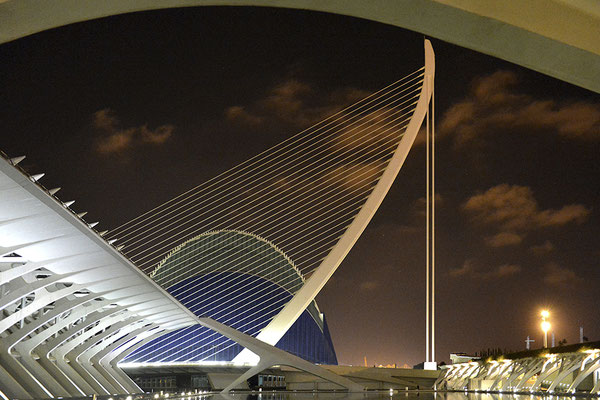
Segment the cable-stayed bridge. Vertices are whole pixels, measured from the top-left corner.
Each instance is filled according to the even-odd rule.
[[[4,397],[21,399],[140,392],[140,388],[117,365],[128,357],[130,362],[200,360],[229,351],[233,364],[247,366],[249,370],[228,386],[225,391],[272,365],[287,365],[313,373],[351,391],[361,389],[357,384],[275,347],[301,315],[307,312],[322,331],[327,327],[313,299],[330,278],[374,215],[404,162],[428,110],[433,91],[434,57],[430,42],[425,42],[425,66],[251,159],[106,234],[84,219],[85,214],[73,211],[71,202],[63,202],[56,197],[57,189],[47,189],[40,184],[41,175],[30,175],[17,166],[22,158],[0,158],[0,306],[3,312],[0,316],[0,391]],[[169,348],[176,341],[177,349]]]
[[[206,299],[197,307],[200,314],[223,316],[217,319],[225,323],[238,325],[239,329],[273,345],[277,343],[306,308],[339,265],[376,210],[396,175],[412,140],[409,136],[404,142],[405,151],[397,151],[402,139],[421,124],[415,121],[408,131],[423,88],[425,73],[422,68],[309,128],[272,148],[114,230],[109,237],[123,247],[122,251],[143,270],[153,272],[163,287],[168,288],[181,281],[180,269],[193,270],[195,274],[214,274],[210,282],[198,282],[178,291],[178,298],[188,296],[196,292],[211,293],[245,289],[252,276],[268,273],[267,280],[284,289],[290,296],[277,296],[272,285],[259,285],[251,308],[244,311],[253,315],[236,324],[239,296],[232,296],[230,305]],[[244,231],[270,244],[288,259],[289,268],[278,268],[270,257],[248,251]],[[155,266],[183,241],[199,249],[169,268],[173,271],[168,277]],[[224,229],[238,231],[228,235],[235,244],[226,245],[222,240],[209,241],[199,236]],[[246,352],[236,356],[235,362],[256,361]],[[242,272],[246,277],[241,286],[235,272]],[[188,337],[185,342],[194,345],[194,337]],[[191,243],[203,240],[203,245]],[[205,333],[197,332],[196,339]],[[272,315],[269,322],[264,315]]]

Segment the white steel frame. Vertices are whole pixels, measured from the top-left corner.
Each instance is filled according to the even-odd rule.
[[[454,364],[444,368],[434,387],[439,390],[472,391],[481,391],[505,393],[546,393],[569,394],[587,392],[579,388],[582,382],[600,370],[600,349],[594,348],[588,348],[579,351],[557,354],[548,353],[537,356],[518,359],[506,359],[499,361],[493,360]],[[595,379],[588,394],[600,394],[600,380]]]
[[[174,329],[199,324],[214,330],[250,349],[260,356],[260,363],[238,379],[246,379],[247,374],[274,365],[288,365],[311,373],[337,384],[344,390],[363,390],[360,385],[208,318],[198,318],[128,261],[119,251],[106,241],[64,203],[52,196],[56,191],[46,190],[37,183],[37,179],[16,168],[19,159],[7,160],[0,156],[0,272],[0,393],[2,397],[23,399],[125,394],[143,392],[117,365],[121,360],[144,344]]]

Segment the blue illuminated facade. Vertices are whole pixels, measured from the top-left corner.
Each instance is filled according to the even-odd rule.
[[[303,283],[303,278],[291,261],[277,248],[263,239],[251,234],[235,231],[217,231],[201,235],[185,243],[170,254],[153,273],[153,278],[189,309],[199,316],[207,316],[255,337],[281,310]],[[230,362],[244,348],[220,334],[201,326],[191,326],[174,331],[150,342],[138,349],[126,358],[124,362],[176,362]],[[275,346],[314,363],[337,364],[337,358],[325,319],[313,301]]]

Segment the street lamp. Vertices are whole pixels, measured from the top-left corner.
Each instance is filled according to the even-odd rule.
[[[541,328],[544,333],[544,348],[548,348],[548,331],[550,330],[551,326],[550,322],[546,320],[549,318],[549,311],[545,310],[544,309],[541,313],[542,320],[541,324]]]
[[[541,326],[542,329],[544,333],[544,347],[548,348],[548,332],[551,326],[551,324],[547,321],[542,321]]]

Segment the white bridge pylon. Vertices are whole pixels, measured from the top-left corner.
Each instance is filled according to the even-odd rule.
[[[274,146],[158,206],[112,230],[108,237],[122,247],[125,255],[141,269],[155,276],[163,263],[172,256],[168,274],[159,282],[164,289],[175,290],[176,298],[187,299],[199,296],[197,312],[252,335],[269,344],[276,345],[328,281],[364,230],[383,200],[401,168],[427,114],[432,96],[435,71],[435,59],[431,43],[425,40],[425,65],[413,72]],[[286,268],[277,268],[269,259],[253,253],[243,246],[191,244],[211,232],[234,232],[254,236],[271,245],[288,260],[298,276],[291,281]],[[200,331],[187,331],[178,336],[183,346],[175,356],[166,354],[170,344],[166,338],[153,342],[150,359],[162,362],[172,361],[209,360],[213,355],[203,350],[199,355],[194,343],[216,343],[220,339]],[[246,288],[251,276],[262,276],[268,270],[270,284],[257,289],[250,304],[252,316],[237,317],[243,314],[240,304],[242,292],[235,280],[241,278]],[[182,289],[176,288],[182,277],[193,271],[199,275],[212,270],[219,272],[219,278],[207,284],[187,282]],[[234,356],[233,363],[257,363],[259,358],[246,349]],[[232,301],[223,299],[224,306],[204,298],[220,292],[228,293]],[[142,362],[148,349],[143,349],[124,360],[128,362]],[[190,243],[188,255],[179,257],[172,253],[184,243]],[[275,285],[290,294],[284,299],[272,295]],[[217,350],[224,354],[231,346]],[[220,311],[226,305],[228,310],[225,314]]]
[[[367,226],[384,199],[402,166],[413,144],[426,115],[433,91],[433,84],[423,84],[413,116],[388,165],[380,179],[361,209],[343,235],[327,256],[306,281],[302,287],[286,305],[283,309],[260,333],[257,338],[269,344],[274,345],[278,342],[306,308],[314,299],[342,262]],[[424,82],[433,82],[435,75],[435,56],[430,40],[424,40],[425,58]],[[239,362],[256,362],[256,358],[246,349],[238,355],[234,361]]]

